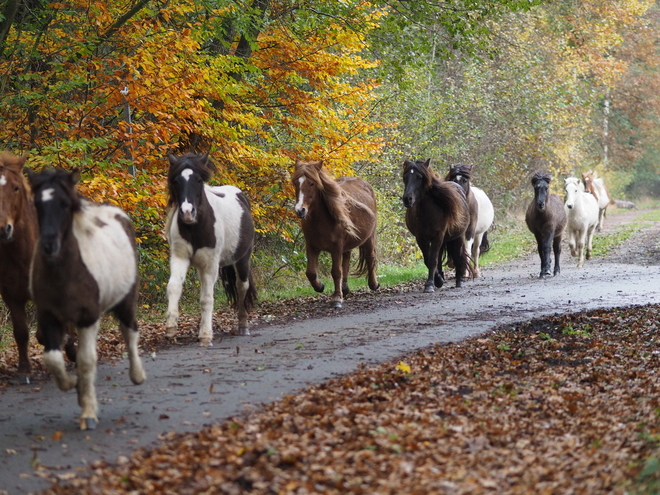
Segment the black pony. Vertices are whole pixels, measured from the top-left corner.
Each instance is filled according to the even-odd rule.
[[[540,279],[551,275],[550,267],[551,263],[551,248],[554,252],[554,276],[558,275],[560,271],[561,240],[567,222],[567,218],[563,201],[555,194],[549,192],[549,185],[551,181],[551,174],[543,172],[536,172],[532,177],[531,182],[534,189],[534,198],[530,203],[527,210],[525,220],[529,229],[534,235],[537,242],[539,255],[541,259],[541,266]]]

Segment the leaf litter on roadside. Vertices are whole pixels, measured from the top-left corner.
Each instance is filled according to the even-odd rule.
[[[55,475],[50,493],[258,493],[354,493],[358,494],[487,493],[631,493],[656,490],[660,472],[660,393],[658,332],[660,304],[557,316],[504,327],[488,334],[458,343],[436,345],[378,366],[361,369],[265,406],[262,410],[228,420],[195,433],[165,435],[158,447],[139,450],[120,463],[96,462],[89,468],[59,481]]]

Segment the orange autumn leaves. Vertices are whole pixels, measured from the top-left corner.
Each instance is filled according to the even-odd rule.
[[[290,193],[288,171],[294,157],[323,158],[338,173],[350,173],[352,163],[373,157],[383,144],[373,133],[379,125],[368,123],[373,106],[375,82],[357,75],[374,63],[360,57],[365,33],[351,30],[337,21],[295,32],[286,22],[272,22],[264,27],[254,42],[249,60],[234,54],[239,35],[221,49],[210,49],[222,36],[224,27],[239,15],[233,2],[219,3],[214,7],[194,2],[153,5],[146,1],[129,16],[126,3],[76,0],[49,4],[34,14],[34,23],[22,28],[15,25],[4,45],[14,47],[9,57],[0,61],[0,72],[5,74],[0,139],[19,152],[31,151],[34,167],[49,165],[83,169],[83,186],[93,199],[112,199],[136,217],[140,209],[159,209],[165,201],[163,182],[167,169],[166,152],[209,151],[221,170],[216,180],[244,188],[252,200],[258,230],[288,236],[282,225],[291,214],[285,206]],[[368,20],[373,9],[366,4],[357,8],[356,16]],[[137,179],[126,172],[130,163],[137,167]],[[29,63],[30,56],[43,62]]]

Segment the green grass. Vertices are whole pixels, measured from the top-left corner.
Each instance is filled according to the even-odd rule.
[[[496,266],[520,258],[529,254],[536,250],[536,244],[533,236],[527,228],[523,221],[507,220],[495,228],[488,232],[489,242],[491,245],[490,251],[478,260],[481,267]]]
[[[594,257],[605,256],[612,250],[627,240],[635,233],[646,227],[648,223],[655,222],[660,222],[660,210],[652,210],[637,216],[633,222],[629,224],[620,226],[612,231],[607,233],[597,233],[594,237],[592,254]]]
[[[479,260],[482,267],[494,267],[520,258],[535,252],[536,248],[534,239],[522,220],[508,219],[497,224],[488,234],[492,249]],[[308,282],[304,274],[304,267],[278,280],[258,280],[259,301],[270,301],[312,296],[316,294]],[[660,208],[640,214],[632,223],[620,227],[606,234],[598,234],[594,240],[594,256],[603,256],[641,229],[649,222],[660,222]],[[392,287],[403,283],[426,280],[427,270],[420,256],[415,260],[404,266],[398,266],[381,263],[378,268],[378,280],[382,287]],[[141,321],[158,321],[162,319],[166,308],[165,285],[160,288],[162,293],[156,302],[141,301],[138,310],[138,315]],[[194,270],[191,270],[181,303],[181,312],[199,312],[199,287]],[[9,345],[14,345],[11,327],[4,304],[0,303],[0,352]],[[333,283],[329,271],[329,257],[322,253],[320,261],[320,276],[326,287],[324,293],[329,294],[333,289]],[[366,277],[349,277],[350,288],[368,290]],[[227,304],[222,291],[219,287],[216,291],[217,306],[221,306]],[[625,210],[612,209],[611,215],[622,214]]]

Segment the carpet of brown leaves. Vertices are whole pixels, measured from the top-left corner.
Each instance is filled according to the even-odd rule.
[[[506,327],[475,339],[422,350],[399,361],[363,369],[266,406],[262,411],[234,418],[192,434],[172,434],[162,439],[159,448],[140,451],[114,465],[99,461],[89,469],[53,488],[48,493],[251,493],[462,494],[483,493],[538,494],[549,493],[631,493],[656,483],[660,443],[659,304],[645,307],[600,310],[584,314],[559,316]]]

